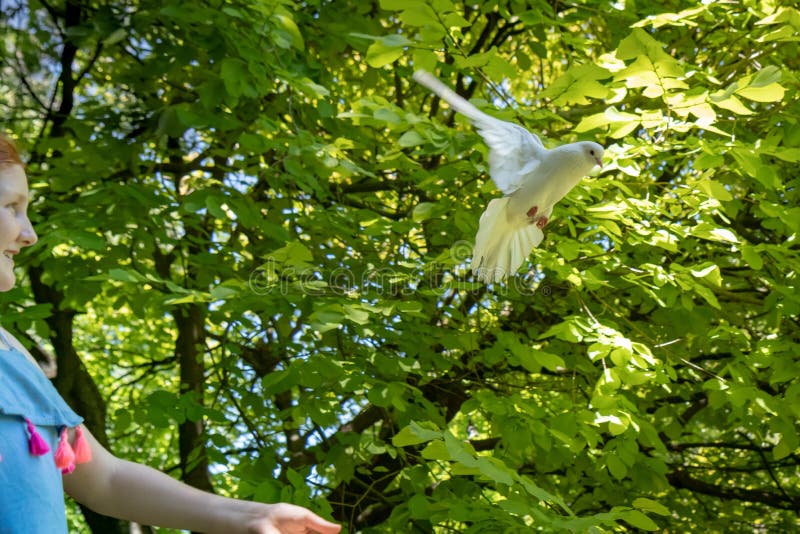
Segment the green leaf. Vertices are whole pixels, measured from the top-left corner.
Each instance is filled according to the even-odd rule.
[[[160,114],[158,116],[158,122],[157,133],[160,135],[166,135],[176,137],[180,137],[185,130],[185,126],[181,124],[175,107],[170,106],[161,110]]]
[[[310,250],[304,245],[298,241],[293,241],[286,244],[286,245],[267,254],[266,258],[279,264],[298,267],[303,267],[310,264],[313,260],[313,256]]]
[[[112,46],[117,43],[125,39],[128,31],[124,28],[117,28],[103,40],[103,46]]]
[[[748,245],[744,245],[741,250],[742,258],[746,261],[748,265],[755,270],[761,270],[763,266],[763,261],[755,246]]]
[[[610,125],[616,128],[624,128],[630,131],[639,125],[640,116],[633,114],[619,111],[612,107],[604,112],[586,117],[573,129],[577,132],[584,132]]]
[[[494,47],[486,52],[472,55],[468,57],[456,57],[456,64],[459,68],[466,69],[470,69],[487,65],[496,55],[498,53]]]
[[[404,49],[412,43],[402,35],[391,35],[381,38],[369,46],[366,57],[367,63],[374,68],[379,68],[394,62],[404,54]]]
[[[409,301],[405,302],[401,302],[396,305],[396,308],[399,312],[409,314],[420,314],[424,308],[422,302],[416,301]]]
[[[345,318],[341,305],[335,304],[330,304],[319,308],[312,313],[308,318],[312,327],[320,333],[324,333],[337,328],[341,326]]]
[[[226,58],[221,61],[220,74],[226,90],[229,94],[235,97],[241,96],[248,84],[248,80],[249,76],[246,65],[242,60],[235,58]]]
[[[438,58],[431,50],[414,49],[412,53],[413,61],[413,65],[416,67],[430,72],[435,70],[438,63]]]
[[[762,87],[769,86],[780,81],[782,76],[781,70],[776,65],[768,65],[757,72],[750,82],[750,87]]]
[[[425,3],[421,0],[380,0],[379,3],[381,9],[388,11],[401,11],[408,8],[423,5]]]
[[[508,468],[501,460],[491,457],[486,458],[479,458],[477,461],[477,466],[481,473],[482,474],[494,482],[508,486],[511,486],[514,482],[514,478],[515,472]]]
[[[750,86],[739,89],[735,92],[739,95],[750,100],[758,102],[777,102],[782,100],[786,89],[779,84],[774,83],[766,86]]]
[[[421,134],[414,130],[410,130],[406,132],[398,139],[398,143],[401,147],[406,148],[417,146],[423,144],[425,141]]]
[[[627,474],[627,466],[620,460],[616,454],[610,454],[605,457],[607,467],[609,472],[612,476],[618,480],[622,480]]]
[[[366,60],[368,64],[374,68],[379,68],[394,62],[403,55],[404,51],[401,47],[388,47],[382,43],[378,42],[379,43],[374,43],[368,48]]]
[[[635,59],[643,55],[647,56],[648,48],[660,47],[658,43],[645,32],[639,29],[635,29],[632,33],[621,41],[616,51],[616,56],[620,59]]]
[[[444,18],[444,22],[445,26],[451,29],[454,28],[459,28],[470,27],[472,24],[459,13],[455,12],[451,12],[446,14]]]
[[[216,286],[211,289],[210,294],[211,298],[215,300],[224,300],[239,294],[238,290],[230,287],[222,286]]]
[[[698,188],[705,192],[708,196],[724,202],[733,201],[733,196],[727,188],[721,183],[709,180],[703,180],[698,183]]]
[[[579,322],[574,319],[568,319],[557,324],[549,328],[545,333],[541,334],[540,338],[543,339],[548,337],[555,336],[563,340],[571,342],[580,342],[583,338],[583,332],[579,325]]]
[[[358,324],[366,324],[370,321],[370,316],[369,312],[365,310],[358,305],[345,304],[343,307],[344,315],[345,318]]]
[[[669,509],[660,503],[656,501],[646,498],[636,498],[632,503],[633,506],[638,509],[658,514],[664,516],[669,516],[671,513]]]
[[[407,506],[411,517],[415,519],[425,519],[429,518],[431,513],[428,501],[424,495],[416,494],[409,499]]]
[[[780,149],[769,150],[765,150],[762,152],[776,157],[782,160],[787,162],[794,163],[800,162],[800,148],[778,148]]]
[[[692,228],[691,231],[692,235],[713,241],[728,243],[738,243],[739,241],[735,234],[729,229],[720,227],[716,227],[708,223],[700,223]]]
[[[399,19],[410,26],[425,26],[438,24],[437,15],[430,6],[423,4],[411,6],[403,10],[399,16]]]
[[[113,268],[115,269],[110,269],[108,273],[109,279],[123,282],[136,283],[141,283],[146,281],[146,278],[139,273],[131,269],[125,269]]]
[[[451,459],[450,454],[443,440],[437,438],[436,440],[430,441],[426,447],[420,453],[423,458],[431,460],[447,461]]]
[[[415,222],[421,222],[431,218],[435,210],[435,204],[430,202],[422,202],[414,207],[412,214],[412,220]]]
[[[639,27],[651,26],[657,28],[667,25],[674,26],[687,26],[691,27],[696,25],[693,21],[698,15],[706,12],[703,6],[684,10],[678,13],[661,13],[657,15],[650,15],[644,20],[637,22],[632,26]]]
[[[218,198],[213,196],[207,196],[206,199],[206,207],[209,213],[215,217],[220,219],[227,218],[227,212],[222,208],[222,204]]]
[[[717,106],[728,110],[740,115],[750,115],[754,112],[751,110],[734,95],[730,94],[731,95],[723,95],[726,97],[719,99],[715,99],[713,95],[710,97],[711,102]]]
[[[620,518],[627,522],[633,527],[647,531],[655,531],[659,529],[657,524],[645,514],[637,510],[629,510],[620,513]]]
[[[703,286],[698,285],[694,287],[694,291],[702,297],[706,302],[712,306],[717,309],[722,309],[715,294],[708,288]]]
[[[392,439],[392,444],[397,447],[402,447],[419,444],[433,440],[442,438],[442,432],[431,423],[427,421],[419,423],[413,420],[411,423],[399,431]]]
[[[782,440],[772,449],[773,459],[777,461],[781,460],[792,454],[794,450],[787,442],[787,440]]]
[[[168,428],[173,422],[180,423],[184,422],[185,418],[181,409],[179,400],[177,395],[169,391],[163,390],[156,390],[146,397],[147,411],[147,421],[151,424],[158,428]]]
[[[565,362],[560,356],[550,353],[537,350],[533,350],[533,356],[538,363],[549,370],[554,371],[565,368]]]
[[[302,35],[296,23],[289,15],[280,13],[273,15],[273,20],[281,33],[288,36],[287,40],[291,47],[302,51],[305,47]],[[283,42],[281,39],[279,42]]]
[[[82,248],[89,250],[101,251],[105,249],[107,244],[106,239],[101,235],[95,233],[84,231],[77,231],[72,234],[72,240],[74,243]]]
[[[539,98],[554,98],[554,105],[569,104],[585,105],[590,102],[589,98],[601,99],[608,95],[609,89],[603,84],[598,81],[607,78],[611,75],[607,70],[593,63],[586,64],[572,67],[552,84],[539,94]]]
[[[704,279],[708,281],[712,284],[718,287],[721,287],[722,281],[721,273],[718,265],[707,261],[706,263],[690,268],[690,273],[695,277]]]

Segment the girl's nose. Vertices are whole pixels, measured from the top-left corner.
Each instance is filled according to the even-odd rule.
[[[19,240],[24,246],[30,246],[36,243],[38,239],[38,237],[30,222],[26,216],[20,233]]]

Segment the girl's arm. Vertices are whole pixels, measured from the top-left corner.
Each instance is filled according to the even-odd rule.
[[[74,472],[63,477],[65,490],[77,501],[101,514],[149,525],[211,533],[232,534],[289,534],[315,532],[322,534],[337,534],[341,527],[325,520],[305,508],[289,504],[265,504],[227,498],[204,492],[180,482],[167,475],[149,467],[119,459],[103,448],[84,427],[84,435],[91,445],[92,461],[77,466]]]

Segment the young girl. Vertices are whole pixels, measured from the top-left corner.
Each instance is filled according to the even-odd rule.
[[[265,504],[225,498],[197,490],[149,467],[119,459],[103,448],[81,423],[82,419],[69,408],[23,346],[0,327],[0,533],[42,534],[67,533],[63,492],[67,491],[75,500],[102,514],[150,525],[214,533],[303,534],[312,532],[335,534],[341,529],[304,508],[289,504]],[[0,291],[8,291],[15,286],[14,256],[37,241],[37,237],[27,216],[28,194],[27,178],[18,152],[8,139],[0,135]]]

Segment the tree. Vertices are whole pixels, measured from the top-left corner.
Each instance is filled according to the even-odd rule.
[[[650,3],[502,1],[463,5],[449,0],[358,2],[175,2],[57,2],[3,3],[1,104],[7,124],[28,151],[39,243],[25,258],[26,285],[3,297],[3,323],[41,355],[56,353],[59,389],[115,453],[164,469],[201,488],[263,500],[287,499],[331,514],[354,532],[597,531],[713,528],[729,532],[796,528],[800,386],[796,163],[800,160],[797,84],[799,13],[788,4]],[[607,147],[604,172],[586,179],[557,206],[542,245],[509,283],[487,287],[472,280],[468,258],[481,210],[498,193],[486,174],[485,148],[475,131],[410,79],[417,67],[434,71],[479,107],[539,132],[547,144],[592,138]],[[89,529],[105,533],[122,526],[86,512]]]

